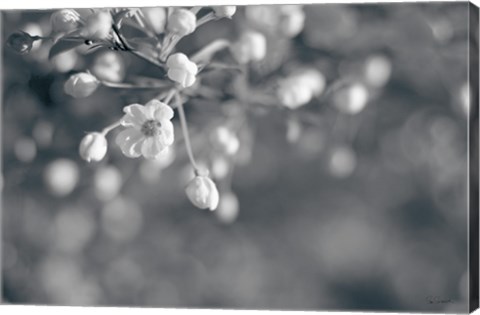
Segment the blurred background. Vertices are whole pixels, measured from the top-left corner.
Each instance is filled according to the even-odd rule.
[[[125,158],[112,139],[107,157],[101,162],[88,164],[78,156],[78,144],[87,131],[99,130],[121,117],[123,105],[151,100],[153,93],[104,88],[84,99],[74,99],[64,93],[63,84],[72,73],[87,69],[108,75],[114,82],[139,73],[155,76],[154,70],[141,60],[117,51],[99,50],[86,55],[83,45],[48,60],[49,42],[36,42],[30,55],[20,56],[3,49],[3,221],[2,252],[3,298],[5,303],[42,304],[309,310],[375,310],[460,312],[467,310],[467,123],[469,102],[467,77],[468,3],[411,3],[407,4],[334,4],[305,6],[301,32],[285,37],[271,31],[268,16],[275,7],[238,7],[235,17],[206,24],[179,43],[179,50],[189,55],[216,38],[235,39],[246,27],[262,31],[267,38],[267,57],[251,65],[248,80],[254,86],[277,79],[300,67],[315,68],[323,74],[329,87],[353,78],[360,86],[346,92],[337,88],[295,111],[271,109],[264,105],[254,108],[239,130],[240,148],[234,171],[223,177],[227,161],[208,145],[210,130],[221,124],[226,112],[234,122],[242,100],[232,97],[235,73],[213,73],[201,79],[214,99],[191,98],[186,105],[194,148],[198,158],[218,176],[221,201],[216,213],[193,208],[184,194],[184,186],[191,173],[181,141],[175,148],[173,157],[157,162]],[[3,11],[3,38],[19,29],[34,35],[49,35],[51,11]]]

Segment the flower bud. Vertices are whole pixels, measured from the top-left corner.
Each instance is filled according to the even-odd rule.
[[[190,61],[187,56],[182,53],[177,53],[170,56],[167,60],[166,64],[168,68],[168,77],[172,80],[179,83],[183,87],[190,87],[195,83],[196,79],[196,75],[198,71],[198,67],[195,63]]]
[[[66,82],[64,86],[64,89],[66,93],[76,98],[80,98],[89,96],[96,90],[100,83],[96,77],[88,73],[78,73],[71,76]]]
[[[105,156],[107,151],[108,144],[106,139],[104,135],[97,132],[93,132],[86,135],[82,140],[79,147],[79,153],[82,158],[88,162],[94,161],[98,161],[102,160]]]
[[[167,30],[180,36],[184,36],[195,32],[197,19],[195,14],[189,10],[180,8],[175,10],[168,16]]]
[[[258,32],[253,31],[249,31],[242,34],[238,41],[232,45],[231,50],[232,54],[237,61],[242,64],[247,63],[251,61],[259,61],[263,59],[266,54],[267,46],[266,39],[264,35]]]
[[[237,6],[213,6],[212,8],[214,11],[216,16],[221,18],[225,17],[227,18],[231,18],[235,13],[237,8],[235,7]]]
[[[85,26],[82,32],[82,35],[90,39],[106,39],[110,34],[112,26],[113,20],[111,14],[107,11],[102,10],[96,12],[92,14],[87,17]]]
[[[52,29],[54,33],[66,33],[70,32],[74,30],[79,26],[80,16],[75,10],[71,9],[63,9],[53,13],[51,16],[51,21]]]
[[[20,31],[14,33],[9,36],[6,43],[8,47],[16,53],[20,55],[24,55],[29,53],[31,50],[33,46],[34,40],[32,36],[25,32]]]
[[[145,21],[151,28],[156,34],[160,34],[164,32],[167,20],[167,16],[165,8],[161,7],[153,7],[149,8],[142,8],[140,9],[143,14],[143,16]]]
[[[333,98],[333,103],[336,108],[340,111],[344,113],[353,115],[358,113],[363,110],[367,103],[369,99],[369,93],[367,89],[363,84],[359,83],[354,83],[342,88],[336,92]]]
[[[209,177],[200,175],[192,179],[188,184],[185,190],[187,196],[192,203],[197,207],[201,209],[209,209],[212,211],[216,209],[219,203],[219,193],[215,184]]]

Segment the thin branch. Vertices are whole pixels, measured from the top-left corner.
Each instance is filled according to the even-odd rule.
[[[181,126],[187,152],[189,159],[191,164],[194,169],[194,173],[198,176],[200,174],[200,170],[195,160],[192,149],[188,130],[188,126],[185,113],[184,111],[183,104],[179,95],[176,91],[174,95],[175,97],[176,103],[178,110]]]

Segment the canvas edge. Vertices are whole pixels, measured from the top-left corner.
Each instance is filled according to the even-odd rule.
[[[478,174],[479,170],[479,147],[478,143],[479,139],[479,46],[479,8],[471,2],[469,2],[469,20],[468,61],[469,65],[468,78],[470,89],[470,105],[468,131],[468,142],[469,152],[468,157],[469,179],[469,193],[468,200],[469,206],[468,221],[468,247],[468,277],[468,309],[470,313],[474,312],[479,306],[479,213],[479,178]]]

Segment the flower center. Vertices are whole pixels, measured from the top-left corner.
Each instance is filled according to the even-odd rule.
[[[161,124],[159,121],[155,120],[147,120],[142,126],[141,128],[141,132],[147,137],[151,137],[153,136],[160,135],[161,133]]]

